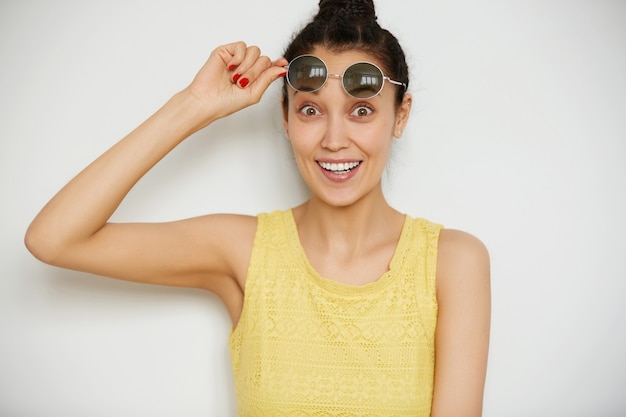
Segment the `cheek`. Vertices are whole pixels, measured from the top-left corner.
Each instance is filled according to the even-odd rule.
[[[313,129],[307,129],[297,123],[288,123],[287,126],[288,129],[287,136],[293,152],[297,160],[299,155],[310,154],[317,143],[314,137]]]
[[[286,124],[285,125],[287,130],[288,138],[292,143],[292,146],[311,146],[315,143],[319,142],[320,136],[323,135],[324,129],[323,123],[310,123],[312,122],[304,123],[296,114],[291,113]]]
[[[390,149],[393,139],[393,125],[386,124],[375,127],[371,125],[358,130],[360,131],[356,135],[361,138],[360,143],[373,153],[377,154],[380,153],[386,153]]]

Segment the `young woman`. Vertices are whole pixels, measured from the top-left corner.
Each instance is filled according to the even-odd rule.
[[[321,1],[318,15],[295,37],[282,58],[272,61],[256,47],[237,42],[216,48],[190,85],[172,97],[161,109],[81,172],[46,205],[32,223],[26,235],[26,245],[37,258],[50,264],[110,277],[148,283],[202,288],[216,293],[226,305],[234,325],[230,340],[239,414],[243,416],[295,415],[480,416],[488,350],[490,310],[489,263],[486,248],[473,236],[400,213],[386,202],[380,182],[394,138],[401,136],[408,119],[412,102],[404,54],[395,37],[378,25],[372,1]],[[144,174],[187,137],[211,123],[259,101],[269,84],[284,77],[283,122],[300,171],[311,191],[311,198],[293,209],[254,216],[212,215],[160,224],[117,224],[107,221],[129,191]]]

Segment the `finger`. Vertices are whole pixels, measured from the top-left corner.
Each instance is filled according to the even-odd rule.
[[[250,78],[248,76],[247,81],[243,81],[243,75],[247,72],[255,65],[261,54],[260,49],[256,46],[250,46],[246,48],[243,56],[238,64],[233,63],[232,62],[228,69],[233,68],[234,75],[233,73],[232,81],[236,83],[239,81],[239,86],[244,87],[250,82]]]
[[[283,65],[279,65],[277,66],[271,66],[260,74],[255,80],[249,87],[251,95],[256,102],[260,101],[261,97],[271,84],[278,79],[280,79],[286,75],[286,71]]]
[[[217,48],[215,52],[218,54],[224,63],[228,68],[234,67],[240,63],[243,59],[245,55],[246,51],[248,47],[245,42],[241,41],[237,41],[229,44],[223,45]]]
[[[262,73],[271,67],[277,67],[283,70],[277,73],[279,77],[285,74],[282,74],[286,69],[288,62],[285,58],[280,58],[274,61],[270,61],[270,58],[265,56],[260,56],[250,69],[241,75],[239,79],[239,86],[245,88],[249,84],[250,84]],[[275,78],[270,81],[270,83],[275,80]]]
[[[243,88],[244,88],[249,84],[254,82],[262,72],[266,70],[272,66],[272,62],[270,60],[267,56],[259,56],[247,71],[243,72],[238,82],[238,85]]]
[[[286,58],[282,57],[272,62],[272,66],[281,67],[286,67],[289,63],[289,62]]]

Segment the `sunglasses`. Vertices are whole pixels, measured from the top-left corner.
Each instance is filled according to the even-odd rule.
[[[343,87],[347,94],[355,98],[362,99],[368,99],[374,97],[382,91],[385,80],[395,85],[403,86],[406,90],[406,84],[398,81],[395,81],[384,75],[381,69],[377,66],[368,62],[359,62],[351,65],[345,70],[343,74],[337,74],[329,73],[328,68],[322,59],[313,55],[300,55],[292,60],[286,67],[287,71],[286,78],[289,85],[297,91],[302,92],[314,92],[322,88],[326,83],[329,77],[341,78]]]

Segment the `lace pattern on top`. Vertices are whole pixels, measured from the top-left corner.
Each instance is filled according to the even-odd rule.
[[[388,271],[378,281],[361,286],[346,285],[322,277],[312,268],[300,244],[291,210],[260,214],[245,289],[244,307],[240,321],[229,337],[239,416],[251,417],[260,416],[429,416],[432,398],[434,367],[434,337],[437,315],[435,268],[440,226],[421,219],[407,217]]]

